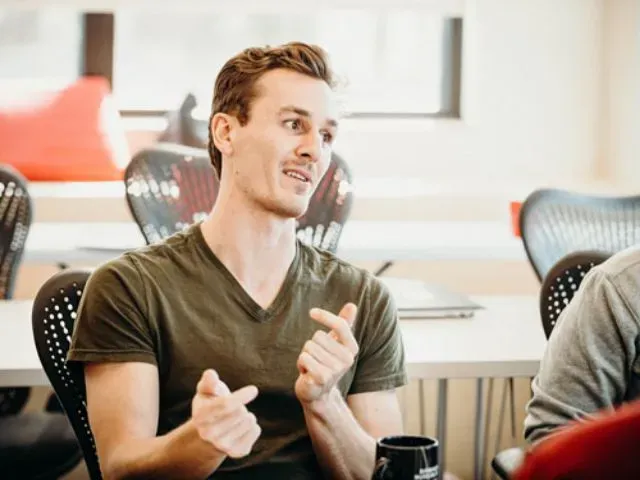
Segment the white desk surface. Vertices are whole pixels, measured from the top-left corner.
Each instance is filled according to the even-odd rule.
[[[349,261],[383,261],[448,260],[522,260],[526,259],[521,240],[512,235],[508,225],[498,222],[398,222],[352,221],[347,223],[341,237],[338,255]],[[144,245],[143,237],[134,222],[112,223],[36,223],[32,225],[27,241],[24,262],[54,264],[59,262],[96,264],[109,260],[123,251]],[[97,247],[97,249],[88,249],[83,247]]]
[[[521,296],[505,297],[494,296],[490,297],[471,297],[486,308],[467,319],[400,320],[405,347],[408,372],[411,377],[428,379],[447,378],[524,377],[536,375],[546,344],[538,312],[538,299],[532,296]],[[34,345],[31,323],[32,301],[0,301],[0,386],[39,385],[48,385],[48,381],[41,367]]]

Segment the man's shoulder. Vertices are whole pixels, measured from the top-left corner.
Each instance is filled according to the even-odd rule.
[[[618,287],[625,288],[631,286],[640,288],[640,246],[632,246],[613,255],[607,260],[593,269],[608,281]]]
[[[388,288],[372,273],[367,269],[356,266],[328,251],[300,242],[302,253],[304,266],[307,274],[316,279],[324,284],[330,284],[333,288],[346,289],[356,286],[359,289],[366,289],[369,295],[380,296],[389,296]]]
[[[126,252],[102,264],[93,272],[92,277],[115,276],[131,279],[135,277],[139,278],[170,270],[172,264],[177,264],[179,258],[189,254],[188,248],[189,234],[185,231],[174,235],[162,241]]]

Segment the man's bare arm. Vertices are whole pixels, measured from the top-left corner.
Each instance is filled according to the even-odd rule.
[[[247,386],[231,394],[213,371],[206,371],[199,383],[193,400],[192,417],[186,423],[165,435],[156,436],[159,410],[159,391],[157,367],[150,364],[130,363],[89,364],[85,367],[88,413],[90,423],[95,439],[103,477],[108,480],[153,478],[158,479],[203,479],[215,471],[227,456],[240,457],[248,454],[260,432],[254,416],[244,406],[258,394],[255,387]]]
[[[307,405],[304,409],[306,421],[313,443],[315,451],[331,478],[342,479],[371,479],[375,462],[376,439],[384,436],[401,434],[403,430],[402,419],[395,391],[383,391],[349,395],[346,403],[336,389],[323,403]]]

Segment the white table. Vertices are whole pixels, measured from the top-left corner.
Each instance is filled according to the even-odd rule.
[[[29,300],[23,301],[0,301],[0,387],[29,386],[35,386],[50,385],[44,372],[36,351],[31,324],[31,313],[33,302]]]
[[[546,343],[538,311],[538,298],[531,296],[515,296],[509,297],[492,296],[472,298],[485,307],[470,318],[458,319],[401,320],[401,326],[405,348],[408,372],[411,377],[421,379],[511,377],[529,377],[536,374]],[[48,385],[35,350],[31,328],[31,301],[0,301],[0,386]]]
[[[447,379],[460,378],[476,378],[478,383],[476,403],[476,426],[475,477],[481,479],[486,451],[484,440],[484,404],[483,379],[497,377],[530,377],[536,374],[547,342],[540,322],[537,297],[525,296],[499,297],[472,297],[474,301],[486,307],[470,318],[412,320],[400,320],[408,372],[413,379],[439,379],[439,404],[437,436],[444,445],[446,434],[445,426],[447,394]],[[0,301],[0,386],[49,385],[48,381],[43,371],[35,349],[30,321],[32,301]]]
[[[338,255],[349,261],[379,261],[448,260],[522,260],[526,259],[521,240],[512,235],[508,225],[497,222],[398,222],[350,221],[346,225],[341,237]],[[132,222],[112,223],[34,223],[28,236],[24,262],[54,264],[61,262],[97,264],[108,260],[128,249],[133,249],[144,245],[144,240],[136,224]]]

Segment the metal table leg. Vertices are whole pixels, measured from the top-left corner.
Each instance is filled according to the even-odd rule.
[[[446,436],[447,401],[448,391],[448,383],[447,379],[438,379],[438,395],[436,436],[439,441],[440,446],[439,451],[439,457],[438,461],[440,466],[441,478],[445,471],[445,458]]]
[[[419,391],[419,430],[419,434],[423,436],[426,434],[425,417],[425,411],[424,388],[424,382],[421,378],[418,383]]]
[[[476,414],[475,437],[474,470],[474,480],[482,480],[484,476],[484,462],[483,464],[484,456],[485,418],[484,413],[484,379],[481,378],[477,379],[476,398]]]

